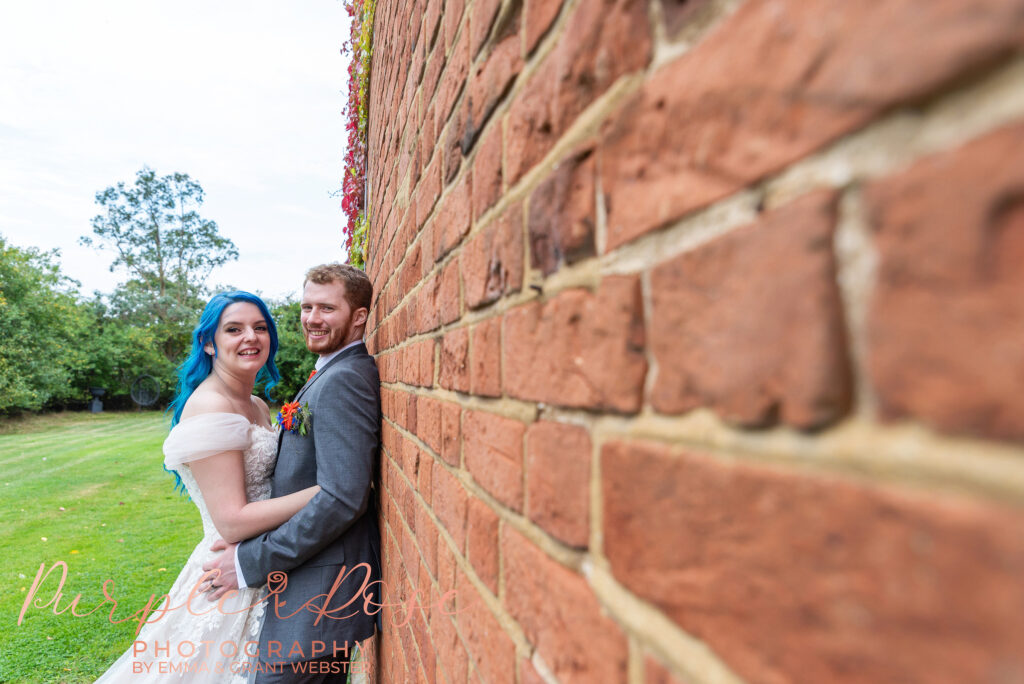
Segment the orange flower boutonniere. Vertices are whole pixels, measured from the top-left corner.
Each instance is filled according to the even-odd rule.
[[[301,404],[297,401],[283,404],[277,418],[277,423],[281,429],[304,436],[306,435],[311,421],[312,413],[307,404]]]

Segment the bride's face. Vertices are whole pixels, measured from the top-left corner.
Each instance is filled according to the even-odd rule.
[[[255,375],[267,362],[270,346],[270,337],[267,322],[256,305],[245,302],[236,302],[226,307],[222,312],[214,338],[216,346],[216,356],[213,364],[225,371],[245,375]],[[206,352],[213,353],[213,345],[207,345]]]

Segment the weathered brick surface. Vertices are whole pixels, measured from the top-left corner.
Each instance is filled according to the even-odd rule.
[[[474,221],[496,202],[500,196],[502,183],[502,129],[500,125],[489,127],[487,132],[480,140],[476,157],[473,164],[472,175],[472,191],[473,217]]]
[[[523,488],[522,484],[524,423],[481,411],[465,411],[463,417],[463,436],[466,467],[477,481],[500,502],[516,511],[522,510]]]
[[[481,63],[472,70],[468,87],[468,118],[464,135],[472,140],[487,123],[499,102],[509,89],[523,67],[519,52],[520,44],[519,35],[513,30],[504,35]]]
[[[469,501],[468,508],[467,537],[467,558],[480,578],[490,589],[493,594],[498,595],[498,527],[499,523],[497,515],[486,503],[479,499],[474,498]]]
[[[535,423],[528,428],[526,445],[528,517],[559,540],[572,546],[584,547],[588,544],[589,524],[589,490],[591,454],[592,448],[589,433],[582,427],[543,421]]]
[[[1024,85],[1014,80],[1024,40],[1024,0],[881,0],[872,4],[804,0],[472,0],[382,0],[377,4],[369,99],[367,271],[375,290],[366,340],[381,370],[383,415],[380,498],[383,576],[395,601],[428,596],[411,623],[380,635],[379,681],[698,684],[728,670],[746,682],[1024,682],[1024,610],[1021,475],[1024,284],[1024,123]],[[453,618],[428,603],[449,590]],[[654,610],[663,629],[636,628]],[[920,423],[925,429],[887,426],[897,419]],[[406,609],[386,607],[385,626]]]
[[[620,76],[647,66],[651,52],[650,32],[646,4],[637,0],[585,0],[577,5],[570,16],[562,39],[530,81],[525,92],[511,106],[508,119],[507,169],[510,183],[514,182],[541,159],[584,109]]]
[[[756,224],[739,229],[653,269],[651,277],[652,307],[651,346],[658,363],[658,373],[652,393],[652,405],[661,412],[677,413],[701,406],[712,406],[727,419],[748,425],[763,425],[778,421],[805,428],[818,427],[841,416],[849,407],[851,387],[844,337],[842,313],[831,246],[836,217],[835,196],[819,191],[762,216]]]
[[[434,221],[434,259],[439,260],[449,253],[469,230],[471,218],[470,174],[465,174],[444,198]]]
[[[1016,124],[954,150],[930,157],[895,175],[876,181],[866,193],[880,258],[878,282],[872,297],[870,328],[870,369],[884,416],[920,418],[943,430],[1024,441],[1024,392],[1020,391],[1024,370],[1024,210],[1024,126]]]
[[[1023,605],[1024,539],[1018,534],[1024,515],[965,501],[939,501],[828,478],[729,462],[653,444],[610,443],[602,451],[605,550],[617,578],[638,595],[654,603],[690,633],[702,638],[742,675],[758,681],[980,681],[994,671],[1024,671],[1024,635],[1018,609]]]
[[[926,8],[911,0],[890,0],[880,3],[821,3],[810,0],[758,0],[748,2],[691,52],[658,72],[611,123],[602,155],[603,183],[608,203],[608,245],[610,249],[720,198],[812,152],[833,139],[860,126],[894,102],[907,101],[1019,44],[1024,17],[1022,1],[994,0],[980,3],[951,0],[929,3]]]
[[[506,392],[515,397],[567,406],[576,406],[630,413],[639,409],[647,364],[644,355],[644,335],[639,281],[630,277],[606,277],[595,294],[577,289],[563,292],[546,302],[534,302],[514,309],[505,315],[503,330],[504,347],[503,362]],[[545,349],[541,355],[534,352],[539,349]],[[613,366],[608,359],[617,359]]]
[[[501,321],[500,317],[494,317],[474,327],[471,334],[470,392],[476,396],[495,397],[501,394],[500,358],[501,354]]]
[[[505,561],[507,586],[503,601],[509,611],[523,627],[528,639],[535,645],[558,679],[564,682],[624,681],[627,656],[626,637],[611,619],[602,614],[602,608],[584,579],[558,564],[514,530],[504,525],[501,535],[502,556]]]
[[[519,291],[523,276],[523,252],[521,232],[522,222],[521,204],[503,212],[501,217],[470,239],[462,254],[462,273],[466,305],[470,308],[477,308],[495,301],[505,293]]]
[[[465,490],[456,478],[443,467],[435,464],[432,470],[432,502],[433,508],[439,519],[454,541],[457,548],[461,550],[464,546],[466,533],[466,517],[467,495]]]
[[[532,263],[546,275],[553,273],[564,263],[573,263],[594,255],[596,218],[595,199],[595,168],[592,150],[585,149],[562,161],[551,175],[535,189],[530,198],[528,224]]]
[[[560,0],[527,0],[525,4],[525,22],[524,35],[526,52],[532,52],[538,41],[549,28],[558,14],[563,4]]]

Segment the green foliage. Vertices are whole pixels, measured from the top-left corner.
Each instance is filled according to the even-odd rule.
[[[77,342],[89,327],[90,316],[78,306],[77,297],[69,290],[73,282],[60,274],[56,260],[58,252],[43,252],[33,248],[23,249],[10,245],[0,235],[0,383],[0,413],[18,410],[37,410],[48,404],[75,398],[80,390],[71,382],[76,368],[84,362],[85,355]]]
[[[104,304],[101,298],[81,303],[90,316],[90,329],[81,338],[79,343],[84,359],[74,370],[72,383],[81,388],[102,387],[108,391],[103,401],[115,400],[115,405],[127,406],[131,383],[141,374],[152,375],[160,383],[162,396],[169,397],[176,383],[175,364],[167,360],[161,349],[161,341],[167,336],[158,325],[139,325],[116,315]]]
[[[239,257],[232,240],[221,235],[215,222],[201,217],[198,211],[204,201],[204,193],[200,185],[186,174],[176,173],[159,176],[151,169],[145,167],[137,172],[133,186],[120,182],[96,194],[96,202],[104,212],[92,219],[94,237],[81,237],[81,244],[112,250],[116,255],[109,270],[123,269],[130,278],[109,299],[110,308],[121,320],[150,328],[156,337],[167,361],[175,361],[188,346],[188,334],[197,312],[202,309],[206,281],[213,269]]]

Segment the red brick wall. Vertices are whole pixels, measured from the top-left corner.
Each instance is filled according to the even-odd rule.
[[[370,97],[368,270],[376,289],[369,341],[384,382],[383,524],[385,577],[394,599],[418,600],[419,608],[387,610],[379,663],[384,682],[1024,682],[1024,58],[1024,0],[881,0],[869,3],[810,0],[378,0]]]

